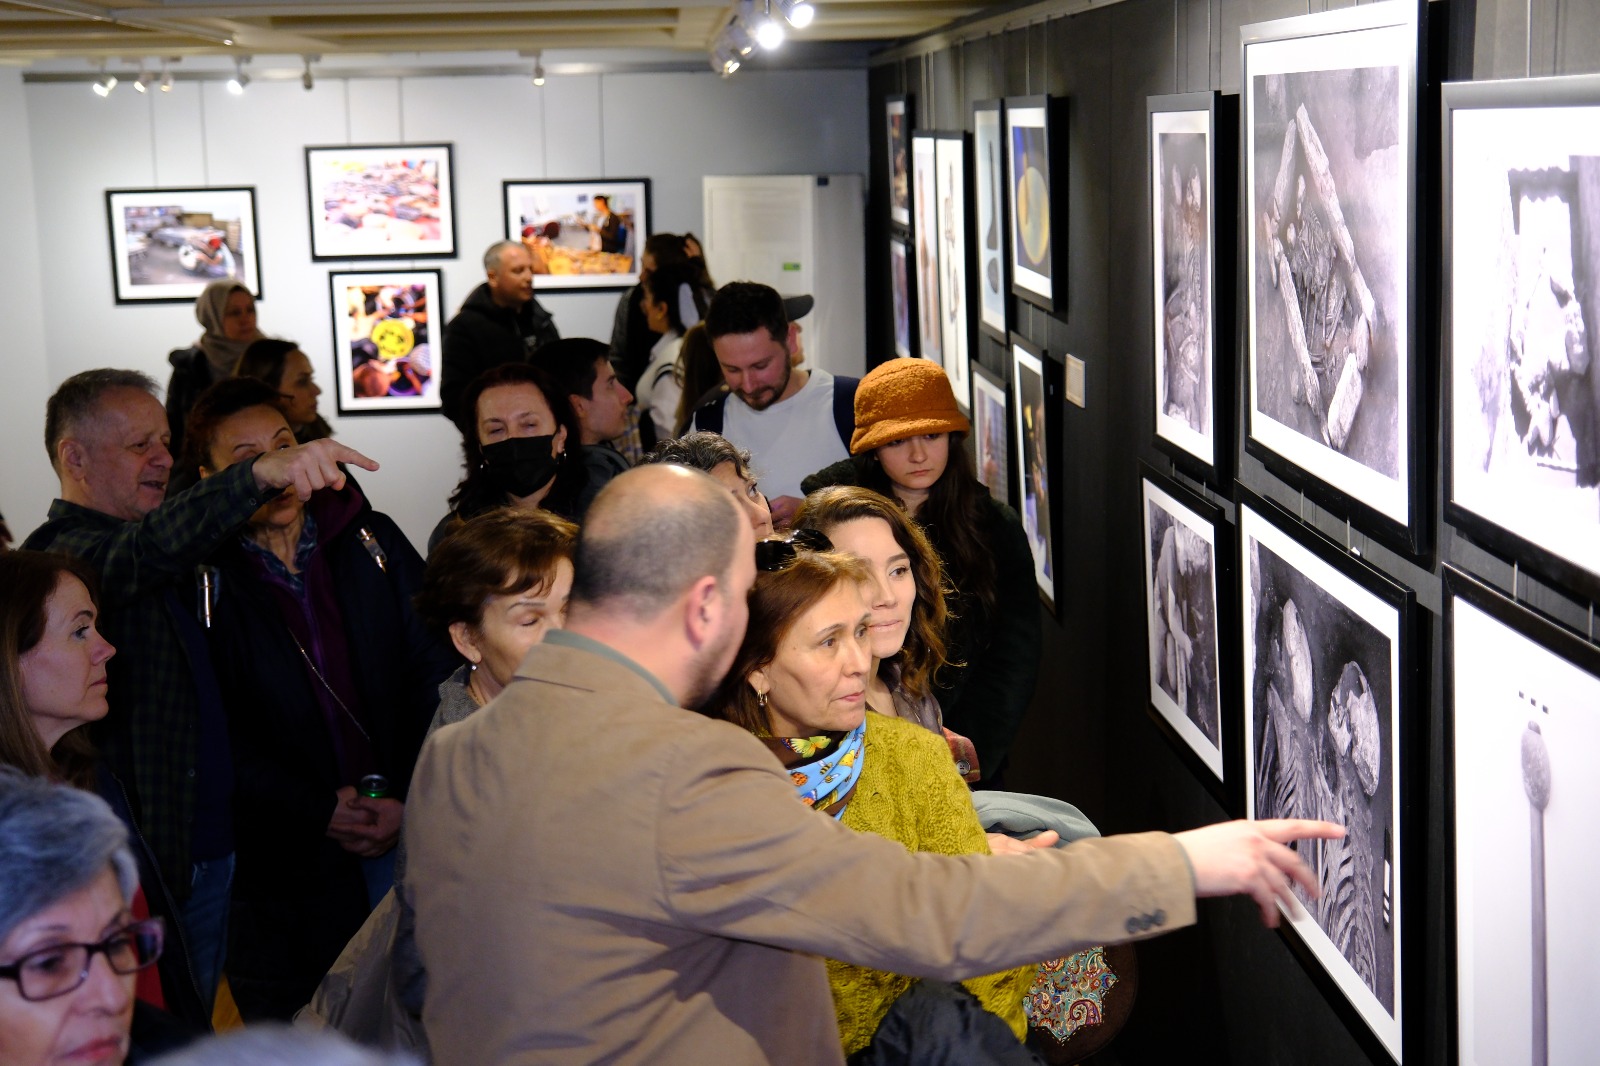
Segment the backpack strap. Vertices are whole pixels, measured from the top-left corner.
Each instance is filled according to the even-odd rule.
[[[693,421],[694,429],[721,434],[723,429],[724,415],[724,407],[730,393],[721,392],[696,410]]]
[[[854,405],[855,396],[860,379],[856,377],[840,376],[835,375],[833,385],[833,415],[836,429],[848,453],[855,426]]]

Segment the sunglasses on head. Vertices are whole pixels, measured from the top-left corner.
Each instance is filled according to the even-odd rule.
[[[755,558],[757,570],[771,572],[782,570],[793,562],[799,550],[827,551],[833,548],[830,540],[820,531],[806,528],[792,530],[786,537],[760,540],[755,543]]]

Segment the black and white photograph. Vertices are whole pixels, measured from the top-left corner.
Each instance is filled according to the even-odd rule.
[[[1396,1062],[1402,1061],[1401,840],[1396,772],[1401,714],[1402,651],[1407,599],[1403,590],[1326,544],[1315,549],[1268,518],[1267,511],[1245,500],[1238,507],[1245,699],[1245,780],[1248,818],[1321,818],[1346,827],[1343,839],[1303,842],[1296,847],[1320,885],[1318,899],[1295,886],[1296,907],[1283,909],[1293,930]]]
[[[212,280],[234,277],[258,299],[262,298],[254,187],[229,188],[141,189],[107,190],[106,200],[117,303],[192,302]]]
[[[911,221],[911,193],[910,134],[913,118],[909,99],[904,96],[890,96],[886,102],[888,169],[890,184],[890,222],[909,227]]]
[[[969,361],[970,335],[970,310],[967,268],[967,209],[965,168],[966,140],[963,133],[939,134],[936,143],[936,212],[938,228],[939,298],[943,362],[958,404],[965,409],[970,407],[971,391]]]
[[[912,319],[908,269],[908,250],[906,242],[897,238],[891,238],[889,243],[892,299],[893,303],[894,339],[895,355],[908,357],[914,354],[912,346]]]
[[[980,327],[995,339],[1005,341],[1008,329],[1007,306],[1009,287],[1007,243],[1008,222],[1005,207],[1007,157],[1003,121],[1003,102],[998,99],[974,103],[974,190]]]
[[[1015,337],[1012,342],[1012,398],[1018,451],[1020,514],[1033,559],[1036,582],[1042,596],[1054,610],[1056,591],[1056,548],[1055,533],[1057,496],[1054,483],[1051,410],[1061,401],[1057,393],[1055,405],[1050,402],[1050,384],[1043,355]]]
[[[1589,598],[1600,599],[1600,371],[1596,371],[1591,327],[1600,328],[1600,77],[1486,83],[1447,89],[1447,252],[1449,342],[1446,353],[1448,517],[1474,536],[1565,586],[1583,588]]]
[[[1217,415],[1214,383],[1216,342],[1213,309],[1213,266],[1215,251],[1212,151],[1213,113],[1210,107],[1165,107],[1159,97],[1150,100],[1150,192],[1154,290],[1155,420],[1157,437],[1171,442],[1207,465],[1215,465]]]
[[[1592,902],[1600,861],[1593,844],[1593,815],[1600,801],[1600,649],[1534,614],[1460,572],[1447,569],[1448,706],[1453,785],[1449,801],[1453,816],[1458,1061],[1464,1066],[1590,1062],[1600,1041],[1600,1012],[1595,1011],[1594,990],[1600,983],[1600,913]]]
[[[1054,216],[1056,199],[1053,187],[1052,138],[1065,134],[1050,128],[1051,110],[1048,97],[1024,97],[1007,100],[1004,117],[1007,134],[1007,192],[1013,292],[1049,310],[1053,310],[1057,289],[1055,240],[1065,232],[1065,219]]]
[[[940,309],[940,281],[937,173],[937,138],[931,133],[918,133],[912,136],[912,190],[914,219],[913,232],[918,354],[943,365],[943,330]]]
[[[522,180],[502,182],[506,240],[521,241],[532,259],[538,290],[545,292],[629,289],[639,281],[643,247],[650,234],[650,184],[648,179],[591,179],[551,181]]]
[[[452,258],[456,253],[452,158],[454,149],[448,144],[317,146],[305,148],[313,260],[400,258]]]
[[[971,417],[976,475],[994,499],[1011,504],[1010,447],[1011,423],[1008,413],[1007,391],[1004,379],[975,362],[972,367],[973,401]]]
[[[1202,502],[1169,481],[1146,472],[1142,478],[1145,596],[1149,641],[1150,703],[1175,734],[1220,782],[1226,780],[1222,736],[1222,639],[1219,621],[1218,530],[1216,508],[1196,509]]]
[[[1413,539],[1411,443],[1413,404],[1411,195],[1415,178],[1416,4],[1369,4],[1244,28],[1246,189],[1249,405],[1248,433],[1252,450],[1287,463],[1376,515]]]

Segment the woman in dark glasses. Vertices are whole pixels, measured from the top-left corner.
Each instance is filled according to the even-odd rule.
[[[73,787],[0,767],[0,1061],[10,1066],[39,1066],[61,1062],[118,1066],[130,1060],[130,1028],[134,1018],[136,973],[159,959],[164,938],[160,918],[136,921],[129,907],[139,880],[126,829],[102,799]]]

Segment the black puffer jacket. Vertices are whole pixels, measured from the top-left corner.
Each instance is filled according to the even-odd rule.
[[[463,414],[459,409],[461,397],[473,380],[486,370],[509,362],[526,362],[530,353],[539,347],[560,339],[553,316],[533,298],[516,310],[500,307],[492,298],[488,284],[484,282],[470,294],[455,317],[450,320],[444,331],[440,391],[443,413],[460,426]]]

